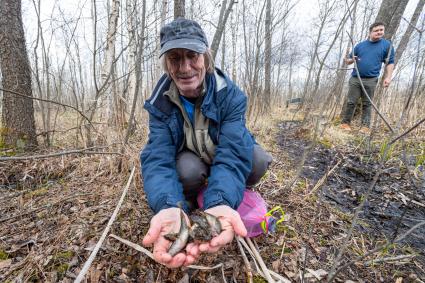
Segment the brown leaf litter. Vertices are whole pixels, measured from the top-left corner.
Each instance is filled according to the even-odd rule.
[[[138,162],[138,150],[130,150],[126,154],[128,160],[122,172],[118,172],[116,164],[119,157],[101,156],[67,156],[45,160],[10,162],[1,165],[0,176],[0,282],[72,282],[77,276],[106,225],[117,203],[129,174],[127,169]],[[309,141],[306,137],[309,131],[305,128],[283,129],[275,126],[275,140],[266,145],[275,158],[269,172],[255,189],[259,191],[271,207],[279,205],[285,210],[287,219],[274,233],[258,237],[254,240],[268,268],[291,279],[295,282],[300,282],[300,274],[304,273],[305,282],[323,282],[351,222],[352,210],[361,199],[362,192],[357,186],[337,187],[347,179],[367,183],[372,166],[363,173],[336,170],[316,193],[306,197],[309,191],[332,164],[335,156],[325,151],[333,151],[322,144],[314,146],[299,176],[292,185],[301,153]],[[242,257],[235,241],[216,254],[203,254],[197,264],[207,266],[223,263],[224,269],[208,271],[185,269],[169,269],[156,263],[142,254],[112,238],[107,238],[86,276],[87,282],[223,282],[223,274],[228,282],[246,282],[246,272]],[[353,264],[337,276],[338,283],[350,280],[357,282],[391,282],[400,277],[410,282],[425,278],[425,265],[414,245],[405,242],[364,260],[408,254],[416,255],[403,262],[382,262],[367,266],[361,263]],[[139,244],[147,230],[152,213],[148,207],[142,189],[139,174],[136,174],[117,219],[112,226],[111,233]],[[366,252],[385,240],[393,229],[394,221],[378,217],[375,213],[388,214],[390,210],[379,211],[371,209],[376,220],[362,218],[344,257],[345,261]],[[397,172],[385,175],[381,186],[384,203],[388,207],[402,202],[401,192],[412,198],[406,191],[405,174]],[[255,273],[256,269],[251,257],[247,254],[256,282],[265,282]],[[353,153],[353,147],[343,145],[336,148],[346,154]],[[373,207],[381,205],[377,194],[370,202]],[[351,167],[359,168],[360,161],[352,159]],[[424,208],[415,205],[414,210],[424,214]],[[394,191],[387,189],[393,183],[399,190]],[[410,222],[404,222],[406,226],[402,230],[410,226]],[[401,207],[393,213],[402,212]],[[345,170],[351,165],[341,166]]]

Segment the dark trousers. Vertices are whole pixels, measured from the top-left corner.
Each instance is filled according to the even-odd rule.
[[[176,162],[176,169],[183,187],[186,199],[190,201],[194,200],[206,183],[209,173],[209,166],[205,163],[194,153],[188,150],[184,150],[177,155]],[[246,182],[247,187],[253,186],[260,181],[261,177],[265,174],[272,161],[272,156],[268,153],[260,146],[256,144],[254,146],[252,170]]]
[[[359,79],[356,77],[351,77],[349,80],[349,86],[347,103],[345,109],[345,110],[342,114],[342,123],[350,124],[358,100],[360,96],[362,100],[362,125],[368,127],[370,126],[371,114],[371,103],[364,93],[361,86]],[[373,99],[374,92],[379,78],[361,78],[363,84],[370,98]]]

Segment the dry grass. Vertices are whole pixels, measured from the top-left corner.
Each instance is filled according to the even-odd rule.
[[[0,223],[0,273],[3,281],[44,282],[72,282],[90,253],[90,249],[98,240],[119,198],[128,176],[129,169],[134,165],[138,166],[139,152],[147,139],[146,124],[142,123],[124,151],[123,166],[118,171],[119,157],[94,155],[86,156],[67,156],[45,160],[1,163],[0,176],[2,193],[0,197],[1,216]],[[300,119],[299,115],[281,108],[273,110],[271,116],[248,124],[259,143],[273,154],[274,162],[268,173],[256,188],[272,208],[280,204],[286,212],[287,220],[275,233],[257,238],[259,249],[269,268],[297,282],[304,267],[315,270],[328,270],[348,228],[351,224],[352,214],[343,211],[324,201],[316,193],[306,197],[316,182],[304,177],[295,179],[299,164],[282,144],[282,136],[289,136],[295,141],[308,141],[312,136],[313,123],[306,123],[303,128],[287,131],[278,126],[284,121]],[[122,282],[176,282],[188,273],[194,282],[212,282],[210,278],[220,281],[221,271],[189,271],[184,269],[170,270],[155,263],[141,254],[124,246],[113,239],[107,239],[87,276],[89,282],[107,281]],[[139,244],[148,227],[151,212],[146,203],[139,174],[137,174],[118,217],[112,228],[112,233]],[[340,275],[340,279],[363,280],[367,282],[386,281],[398,277],[414,280],[413,266],[424,269],[424,263],[414,259],[405,264],[383,263],[369,267],[359,264],[353,265]],[[223,261],[226,276],[245,283],[244,263],[234,242],[216,255],[203,255],[199,264],[210,266]],[[325,131],[318,138],[318,144],[323,148],[353,148],[349,143],[360,144],[357,135],[344,133],[335,125],[326,124],[321,128]],[[346,259],[365,253],[384,240],[358,231],[350,241]],[[73,147],[74,132],[61,133],[55,142],[56,148]],[[404,246],[371,256],[367,259],[404,253],[415,253]],[[100,137],[108,136],[109,143],[122,135],[103,128]],[[112,149],[118,149],[119,145],[113,145]]]

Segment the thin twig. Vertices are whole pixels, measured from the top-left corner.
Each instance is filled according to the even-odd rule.
[[[402,138],[408,134],[416,128],[421,124],[424,122],[425,122],[425,117],[420,120],[414,125],[409,129],[389,142],[389,146],[390,145],[394,143],[401,138]]]
[[[118,214],[118,213],[126,195],[132,181],[135,170],[136,167],[134,165],[131,172],[126,185],[115,209],[109,221],[100,238],[82,269],[75,280],[74,283],[79,283],[83,280],[85,275],[89,269],[99,250],[109,231]]]
[[[421,30],[419,29],[404,17],[401,18],[404,20],[413,28],[419,33],[425,32],[423,31],[425,30]]]
[[[12,90],[6,89],[0,87],[0,89],[1,91],[11,93],[19,96],[24,97],[35,100],[40,100],[38,101],[46,102],[59,105],[61,106],[70,108],[74,110],[79,113],[82,117],[86,119],[90,125],[94,128],[89,118],[77,108],[71,105],[61,103],[56,101],[45,99],[35,97],[26,95]]]
[[[98,147],[88,147],[90,148],[79,149],[60,152],[42,155],[24,156],[16,156],[4,157],[0,157],[0,161],[11,161],[26,160],[43,159],[47,158],[56,157],[73,154],[101,154],[118,155],[122,155],[121,153],[117,152],[109,152],[91,151],[89,150],[96,149],[101,149]]]

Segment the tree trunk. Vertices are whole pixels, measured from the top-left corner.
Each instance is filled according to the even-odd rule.
[[[227,2],[227,0],[223,0],[218,23],[217,29],[214,35],[211,47],[212,54],[214,59],[216,58],[216,54],[218,50],[220,44],[221,38],[223,34],[227,20],[232,10],[232,7],[235,2],[235,0],[231,0],[226,10]]]
[[[385,25],[385,39],[391,40],[397,30],[402,16],[409,0],[401,0],[397,1],[391,0],[383,0],[380,7],[378,14],[374,22],[383,22]]]
[[[272,41],[271,28],[272,23],[271,16],[271,0],[266,0],[266,5],[265,28],[265,81],[263,109],[265,111],[262,113],[270,113],[270,109],[271,85],[271,45]]]
[[[396,49],[395,60],[395,64],[397,64],[404,52],[407,46],[412,33],[422,11],[425,3],[425,0],[419,0],[416,7],[406,31],[405,32],[402,37],[398,46]]]
[[[236,81],[236,67],[237,69],[236,62],[237,61],[236,58],[237,54],[236,50],[237,44],[237,40],[238,24],[237,26],[238,21],[238,16],[236,16],[237,18],[235,19],[233,18],[234,16],[236,14],[232,14],[232,19],[233,19],[232,24],[231,30],[232,40],[232,79],[235,83]]]
[[[135,79],[134,84],[134,88],[132,88],[132,92],[128,94],[133,96],[132,105],[130,115],[128,122],[128,127],[124,139],[123,144],[127,145],[130,136],[134,130],[134,126],[135,114],[137,103],[138,94],[140,94],[139,88],[141,88],[142,78],[142,61],[144,48],[145,38],[146,14],[146,0],[142,0],[142,17],[140,25],[141,25],[141,30],[139,36],[138,35],[139,40],[138,44],[134,41],[133,45],[137,50],[134,65],[134,77]],[[136,20],[130,24],[132,25],[136,23]]]
[[[27,96],[32,96],[32,89],[30,68],[25,43],[25,39],[22,21],[21,10],[21,1],[7,0],[1,0],[0,5],[0,64],[2,76],[2,84],[4,89],[20,93]],[[2,126],[1,133],[4,144],[9,146],[18,147],[29,148],[37,145],[34,114],[33,101],[31,98],[27,98],[5,91],[4,90],[3,97]]]
[[[107,36],[104,58],[104,62],[102,67],[101,74],[102,84],[107,84],[107,86],[113,77],[115,53],[115,44],[116,40],[117,28],[119,14],[120,0],[112,0],[112,9],[109,16]],[[107,93],[107,114],[108,119],[110,126],[113,122],[114,114],[114,106],[116,99],[112,96],[114,96],[114,92],[110,90]]]
[[[185,17],[185,0],[174,0],[174,19],[176,19],[180,17]]]

